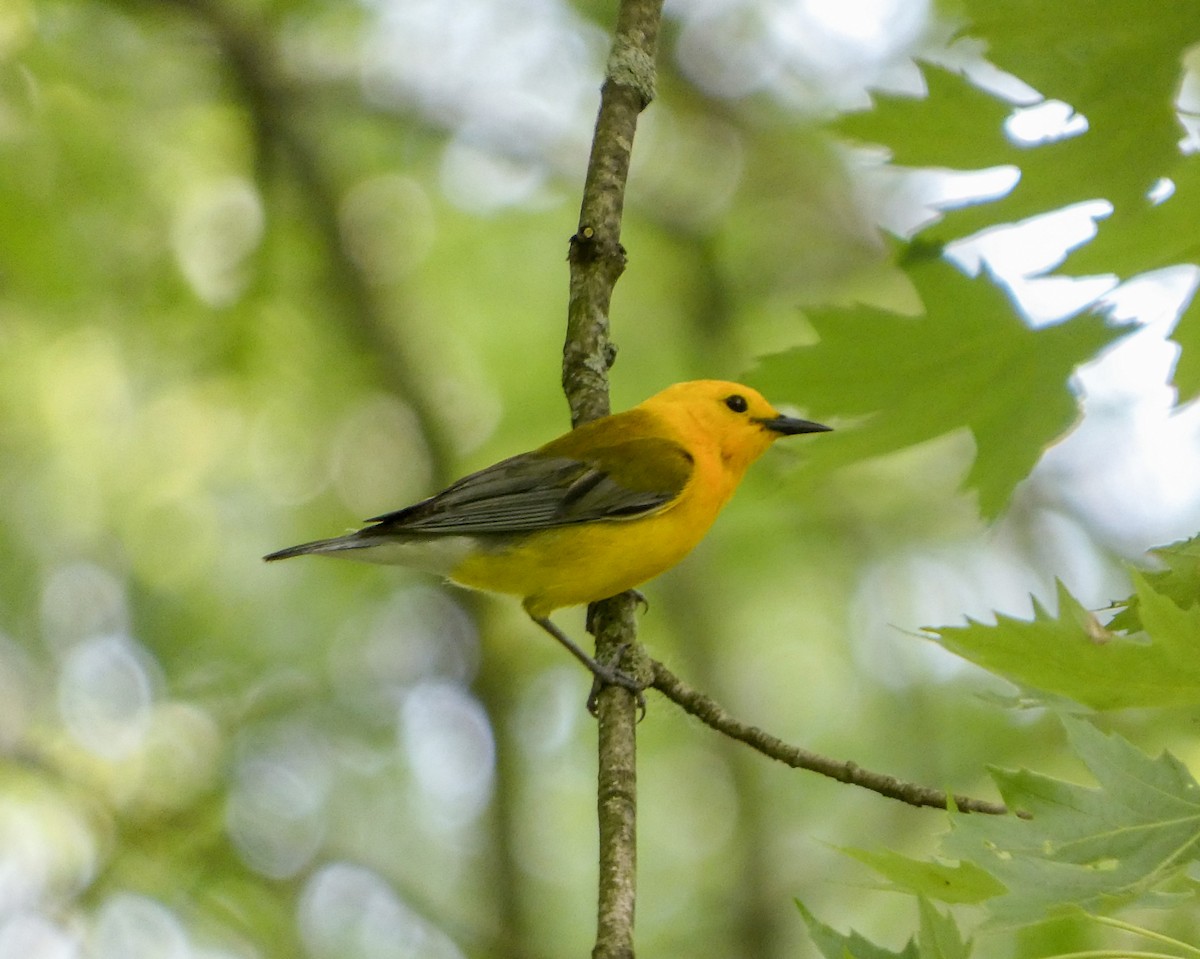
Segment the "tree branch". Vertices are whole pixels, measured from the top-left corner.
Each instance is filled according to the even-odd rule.
[[[951,802],[958,811],[1000,815],[1008,814],[1010,810],[1003,804],[974,798],[959,794],[950,795],[943,791],[861,768],[853,762],[836,760],[787,743],[757,727],[739,721],[713,700],[683,682],[659,662],[651,660],[652,687],[715,730],[746,744],[767,756],[794,768],[813,771],[845,783],[859,786],[911,805],[946,809]],[[1027,814],[1017,812],[1025,819]]]
[[[612,50],[608,62],[582,200],[578,229],[570,244],[570,293],[567,336],[564,348],[563,385],[575,425],[609,413],[607,373],[615,358],[615,349],[609,338],[608,312],[613,288],[627,262],[620,238],[626,181],[638,116],[654,97],[654,60],[663,0],[624,0],[620,5]]]
[[[583,191],[578,229],[571,240],[568,321],[563,354],[562,384],[575,426],[610,413],[608,371],[617,355],[609,335],[609,311],[613,287],[625,269],[626,255],[619,239],[631,152],[639,114],[654,99],[654,63],[663,0],[621,0]],[[597,697],[599,869],[598,912],[594,959],[632,959],[633,932],[636,891],[636,741],[637,706],[633,694],[622,688],[608,685]],[[635,643],[634,599],[629,593],[591,606],[587,622],[596,639],[596,656],[600,661],[617,662]]]

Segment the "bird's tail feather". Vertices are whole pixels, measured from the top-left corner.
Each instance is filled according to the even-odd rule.
[[[263,557],[265,561],[270,562],[302,555],[332,553],[344,550],[358,549],[376,545],[377,541],[371,539],[360,537],[355,534],[350,534],[345,536],[319,540],[293,546],[273,552]]]

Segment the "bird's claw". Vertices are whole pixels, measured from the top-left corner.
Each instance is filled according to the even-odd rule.
[[[603,688],[608,685],[618,686],[625,689],[634,695],[639,711],[639,724],[645,717],[647,708],[644,693],[646,686],[635,676],[621,670],[617,667],[630,645],[622,643],[618,646],[610,662],[594,661],[592,668],[594,679],[587,701],[588,711],[594,716],[598,716],[598,697]]]
[[[586,653],[566,634],[545,617],[531,615],[532,620],[554,638],[591,671],[594,677],[593,685],[587,701],[587,708],[593,716],[597,715],[598,695],[605,685],[614,685],[626,689],[635,696],[640,712],[639,722],[646,714],[646,704],[643,691],[647,684],[641,682],[634,676],[619,669],[618,665],[630,647],[628,643],[619,644],[608,662],[601,662]]]
[[[634,600],[636,605],[641,607],[643,614],[649,611],[650,605],[647,598],[640,590],[635,589],[631,589],[620,595],[630,595]],[[585,626],[588,631],[595,634],[595,609],[594,605],[589,605],[587,612]]]

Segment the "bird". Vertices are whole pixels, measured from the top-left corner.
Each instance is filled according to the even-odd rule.
[[[641,693],[632,678],[587,654],[548,618],[556,609],[592,603],[631,590],[677,564],[699,543],[739,485],[749,466],[781,437],[829,431],[831,427],[779,413],[756,389],[722,380],[697,380],[671,385],[632,408],[587,422],[534,450],[516,455],[458,480],[439,493],[407,507],[366,520],[369,525],[348,534],[292,546],[264,556],[268,563],[303,555],[324,555],[413,568],[439,575],[463,587],[520,597],[526,614],[593,672],[597,683],[613,683]]]

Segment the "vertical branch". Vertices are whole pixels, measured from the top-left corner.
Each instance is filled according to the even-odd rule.
[[[567,334],[564,348],[563,385],[575,425],[609,413],[607,372],[615,358],[615,349],[609,337],[609,308],[613,287],[625,268],[625,253],[620,240],[626,181],[638,116],[654,97],[655,77],[654,60],[663,0],[622,0],[614,40],[607,68],[584,188],[578,230],[570,241],[570,291]]]
[[[613,288],[625,268],[625,253],[620,241],[626,182],[638,116],[654,97],[656,48],[663,0],[622,0],[607,68],[582,200],[579,226],[569,245],[570,283],[567,333],[564,346],[562,382],[574,426],[610,413],[608,373],[617,353],[609,335],[609,310]],[[629,691],[612,685],[602,690],[597,701],[599,766],[598,775],[599,876],[597,933],[593,959],[632,959],[636,880],[636,703]],[[589,609],[589,626],[596,638],[597,658],[610,662],[635,641],[634,602],[628,594],[595,604]]]

